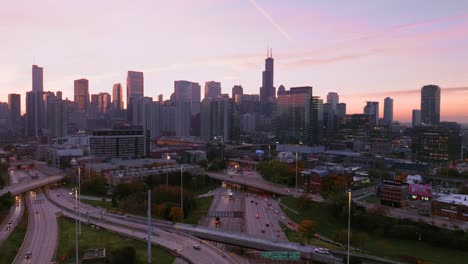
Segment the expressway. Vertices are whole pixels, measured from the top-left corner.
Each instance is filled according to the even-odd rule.
[[[24,204],[21,198],[17,196],[17,205],[11,208],[9,214],[6,218],[4,222],[0,226],[0,245],[6,240],[13,231],[15,228],[19,223],[24,213]]]
[[[62,175],[54,175],[56,176],[51,176],[29,181],[13,184],[10,185],[0,190],[0,196],[10,191],[12,195],[16,195],[24,193],[28,191],[36,189],[47,185],[53,183],[57,182],[63,179],[65,177]],[[14,172],[17,173],[17,171]]]
[[[24,241],[13,263],[50,263],[53,259],[58,237],[58,228],[56,218],[56,212],[59,210],[52,204],[45,199],[45,195],[41,193],[30,192],[26,197],[26,201],[29,209],[28,228]],[[31,258],[27,260],[26,255],[26,254],[31,253]]]
[[[224,173],[210,172],[206,172],[206,175],[211,178],[214,179],[227,182],[234,183],[245,186],[272,193],[278,194],[284,196],[290,196],[299,197],[304,195],[303,192],[296,191],[292,188],[286,188],[282,185],[269,182],[258,177],[244,173],[237,175],[229,175]],[[312,201],[323,202],[324,200],[320,195],[312,194],[305,194]]]
[[[208,243],[204,243],[198,239],[180,232],[173,227],[171,231],[160,230],[156,225],[153,229],[152,243],[160,245],[168,250],[172,250],[176,249],[179,254],[192,263],[211,263],[215,264],[230,263],[236,263],[231,257],[226,255],[221,251]],[[141,221],[129,220],[123,217],[107,213],[103,210],[91,205],[80,203],[78,207],[82,216],[82,219],[89,223],[93,223],[112,231],[125,235],[137,238],[142,240],[146,238],[146,227],[145,220]],[[74,197],[70,195],[65,189],[48,190],[48,198],[63,209],[63,213],[72,218],[76,218],[74,212],[75,202]],[[201,244],[201,249],[197,250],[192,247],[197,244]]]

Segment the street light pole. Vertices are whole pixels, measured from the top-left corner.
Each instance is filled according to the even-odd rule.
[[[297,194],[297,188],[298,172],[298,152],[296,152],[296,168],[295,183],[295,190]]]
[[[181,175],[180,173],[181,177],[181,205],[182,215],[184,211],[183,206],[183,164],[181,164]]]
[[[352,194],[350,190],[348,192],[348,235],[347,240],[348,238],[347,245],[347,264],[349,264],[350,260],[350,220],[351,214],[350,216],[351,208],[351,198]]]
[[[270,167],[271,157],[271,146],[270,145],[268,146],[269,152],[269,165]]]
[[[80,203],[81,187],[81,170],[79,166],[78,167],[78,200]],[[81,237],[81,221],[80,219],[78,220],[79,226],[79,234]],[[79,208],[78,209],[79,203],[75,206],[77,206],[78,214],[79,218],[81,215]]]
[[[148,220],[147,224],[148,226],[147,243],[147,263],[150,264],[151,264],[152,257],[151,254],[151,239],[152,229],[151,210],[151,191],[152,190],[148,189],[148,203],[147,216]]]
[[[168,162],[170,158],[170,157],[168,154],[166,157],[166,193],[168,190]]]
[[[79,248],[78,235],[78,196],[77,189],[74,190],[75,194],[75,211],[76,215],[75,226],[75,242],[76,264],[79,264],[79,253],[78,246]]]

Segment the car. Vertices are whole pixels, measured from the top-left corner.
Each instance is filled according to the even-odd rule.
[[[277,214],[279,214],[279,211],[277,210],[273,211]]]
[[[269,227],[269,223],[266,223],[266,227]]]
[[[10,225],[14,222],[10,221],[9,220],[8,225]]]
[[[256,219],[259,219],[259,214],[256,214]]]
[[[280,218],[283,220],[286,220],[285,216],[282,215]]]
[[[325,248],[315,248],[314,251],[316,253],[329,255],[329,250]]]
[[[272,210],[274,210],[274,208],[272,206],[268,207]]]
[[[31,259],[32,255],[32,253],[31,252],[27,252],[25,256],[25,259]]]
[[[10,228],[10,225],[7,226],[3,229],[6,231],[10,230],[11,226]]]
[[[39,211],[36,210],[36,214],[39,214]]]
[[[200,250],[201,249],[200,245],[196,244],[197,245],[193,245],[193,248],[197,250]]]
[[[249,201],[252,203],[254,203],[254,200]]]
[[[258,202],[255,202],[256,205],[258,205]]]
[[[265,230],[263,229],[261,229],[261,233],[265,233]]]

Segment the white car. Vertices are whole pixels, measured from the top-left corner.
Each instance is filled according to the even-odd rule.
[[[277,214],[279,214],[279,211],[277,210],[273,211]]]
[[[315,248],[314,251],[316,253],[329,255],[329,250],[325,248]]]
[[[283,220],[286,220],[285,216],[282,215],[280,218]]]

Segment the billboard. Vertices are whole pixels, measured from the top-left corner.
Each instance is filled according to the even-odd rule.
[[[408,194],[412,197],[424,197],[431,198],[432,196],[432,187],[431,185],[415,184],[410,184],[408,190]]]

